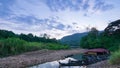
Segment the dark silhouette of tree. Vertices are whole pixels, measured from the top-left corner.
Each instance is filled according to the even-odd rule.
[[[6,38],[13,37],[17,37],[17,35],[14,35],[16,34],[11,31],[4,30],[0,30],[0,38]]]

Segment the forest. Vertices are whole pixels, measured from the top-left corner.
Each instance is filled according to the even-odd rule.
[[[109,50],[110,52],[111,50],[111,54],[112,54],[110,58],[110,63],[115,64],[120,63],[120,57],[119,59],[120,55],[120,20],[116,20],[118,21],[114,21],[110,23],[109,24],[104,30],[104,31],[99,32],[95,27],[91,28],[88,33],[89,34],[83,37],[82,38],[80,42],[80,47],[89,49],[94,48],[104,48]]]

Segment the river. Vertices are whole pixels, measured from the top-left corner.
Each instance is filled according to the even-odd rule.
[[[75,55],[71,57],[66,58],[62,60],[54,61],[41,64],[34,66],[28,68],[86,68],[82,66],[73,66],[67,67],[69,66],[59,67],[59,65],[58,61],[62,62],[63,63],[68,63],[69,59],[72,60],[81,59],[81,54],[77,54],[79,55]]]

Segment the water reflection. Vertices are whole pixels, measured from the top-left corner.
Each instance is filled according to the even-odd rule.
[[[53,62],[49,62],[42,64],[31,67],[29,68],[85,68],[82,66],[72,66],[68,67],[68,66],[63,67],[59,67],[59,65],[58,61],[51,61]],[[68,63],[68,61],[69,59],[73,60],[77,60],[73,58],[68,57],[70,58],[68,58],[67,58],[63,60],[59,60],[59,61],[64,63]]]
[[[29,68],[85,68],[87,67],[79,66],[73,66],[67,67],[69,66],[60,67],[58,61],[51,61],[53,62],[49,62],[42,64],[31,67]],[[62,60],[58,60],[63,63],[68,63],[70,59],[71,60],[78,60],[79,59],[80,61],[81,57],[81,54],[77,54],[79,55],[76,55],[66,58]]]

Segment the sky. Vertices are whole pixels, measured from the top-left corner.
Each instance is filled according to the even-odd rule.
[[[105,28],[110,22],[120,19],[120,0],[0,0],[0,29],[2,29],[12,31],[18,34],[23,33],[27,34],[30,33],[31,33],[38,36],[45,33],[49,35],[50,35],[51,38],[61,39],[63,36],[70,35],[76,33],[80,33],[88,31],[86,29],[87,27],[92,28],[90,27],[95,27],[99,30],[104,30]]]

